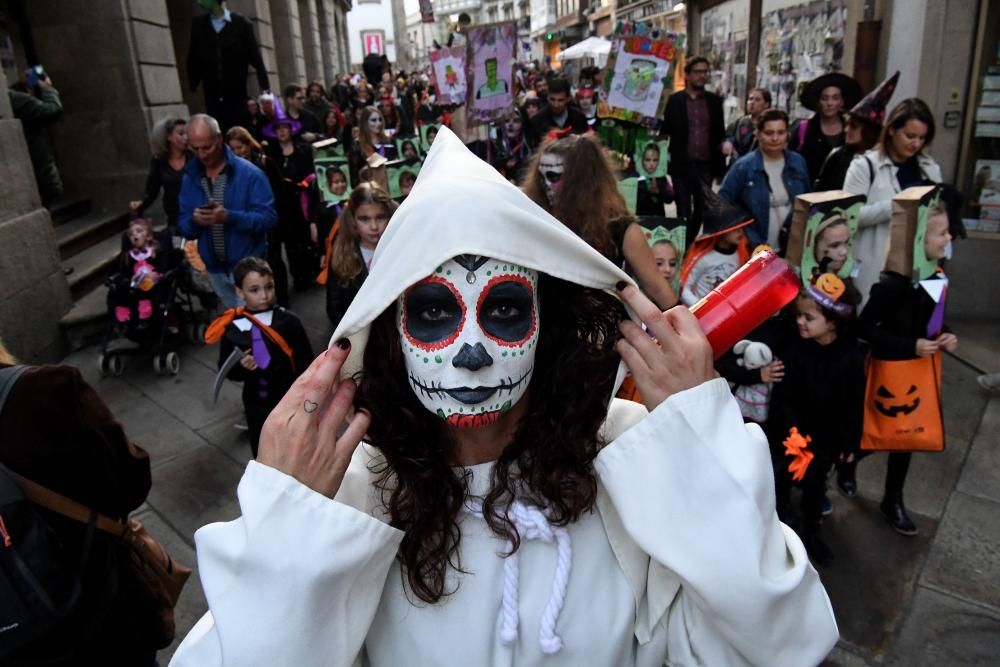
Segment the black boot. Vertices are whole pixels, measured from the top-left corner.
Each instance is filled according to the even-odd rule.
[[[886,499],[881,502],[880,508],[881,512],[896,532],[908,536],[914,536],[918,534],[917,528],[908,515],[903,505],[902,501],[893,501]]]
[[[837,486],[840,493],[846,497],[854,497],[857,492],[857,484],[855,475],[857,460],[849,462],[843,462],[837,465]]]

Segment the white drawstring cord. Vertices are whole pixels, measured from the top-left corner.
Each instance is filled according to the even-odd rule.
[[[522,540],[537,539],[547,543],[555,542],[557,549],[557,561],[549,600],[542,614],[539,631],[539,642],[542,653],[549,655],[559,652],[563,642],[555,633],[555,627],[565,599],[572,559],[571,539],[567,528],[558,526],[553,527],[540,509],[515,500],[512,504],[508,516],[516,528]],[[518,635],[519,569],[519,552],[515,551],[504,561],[504,582],[502,602],[503,615],[501,629],[501,640],[506,644],[514,643]],[[478,499],[468,499],[465,506],[473,515],[482,516],[482,501]],[[513,547],[508,540],[508,549]]]

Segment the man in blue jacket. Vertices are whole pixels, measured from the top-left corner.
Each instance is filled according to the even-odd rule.
[[[206,266],[215,291],[227,309],[240,305],[232,278],[232,270],[241,259],[250,256],[264,257],[266,252],[266,234],[278,221],[272,190],[264,173],[253,164],[236,156],[224,142],[219,124],[213,117],[203,114],[193,116],[187,126],[189,145],[198,159],[189,161],[181,185],[179,228],[185,238],[197,240],[199,253]]]

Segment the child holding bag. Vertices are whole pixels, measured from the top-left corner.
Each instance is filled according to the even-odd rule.
[[[939,268],[935,275],[915,283],[911,278],[892,271],[884,271],[880,281],[872,287],[869,300],[860,317],[861,336],[870,343],[873,360],[898,361],[934,357],[940,369],[940,350],[951,352],[957,347],[958,338],[943,329],[944,308],[947,292],[947,279]],[[917,528],[906,512],[903,500],[903,489],[911,457],[911,452],[891,452],[888,458],[884,495],[880,508],[886,519],[898,533],[909,536],[917,535]],[[946,210],[940,205],[928,209],[923,247],[927,259],[939,261],[945,257],[951,238]],[[865,398],[875,401],[876,410],[890,418],[911,414],[918,406],[917,387],[912,385],[905,395],[900,395],[883,386],[877,389],[877,396]],[[838,484],[853,483],[853,467],[840,472]],[[932,398],[941,398],[924,396],[925,409]]]

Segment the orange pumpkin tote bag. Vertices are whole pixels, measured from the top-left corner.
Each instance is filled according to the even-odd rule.
[[[864,421],[861,449],[872,451],[911,451],[939,452],[944,450],[944,430],[940,399],[941,377],[941,355],[937,352],[934,356],[898,361],[878,360],[869,356],[867,363],[867,384],[864,407]]]

